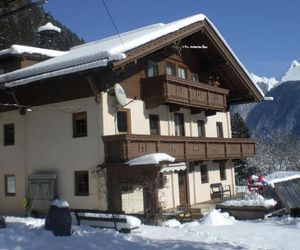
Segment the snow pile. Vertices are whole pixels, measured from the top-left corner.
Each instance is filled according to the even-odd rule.
[[[158,164],[162,162],[174,162],[175,160],[175,158],[165,153],[151,153],[153,154],[148,154],[131,160],[127,162],[126,163],[126,164],[133,165],[143,165]]]
[[[256,84],[260,83],[264,83],[268,86],[267,91],[269,91],[273,88],[279,84],[279,81],[274,78],[275,77],[270,78],[264,77],[260,77],[252,73],[251,74],[250,73],[251,77],[251,78]]]
[[[169,219],[171,220],[164,221],[162,224],[163,227],[177,228],[181,226],[181,224],[178,220],[174,219]]]
[[[60,208],[67,208],[69,207],[69,203],[68,202],[63,200],[55,199],[52,203],[52,205],[57,207]]]
[[[141,220],[134,216],[126,215],[125,217],[127,221],[127,228],[137,228],[141,226]]]
[[[242,207],[245,206],[261,206],[267,208],[269,208],[275,206],[277,202],[273,199],[266,199],[262,196],[259,194],[255,192],[247,192],[245,195],[244,199],[238,200],[229,200],[221,203],[221,205],[228,206]]]
[[[61,28],[58,27],[54,25],[50,22],[48,22],[48,23],[44,25],[39,27],[37,30],[38,32],[47,31],[55,31],[59,33],[61,33]]]
[[[202,225],[216,226],[231,225],[235,223],[235,221],[234,217],[229,216],[229,214],[227,213],[222,213],[215,209],[214,209],[204,217],[200,223]]]
[[[8,55],[12,55],[31,54],[38,54],[43,55],[49,57],[55,57],[63,55],[67,53],[69,53],[68,52],[41,48],[29,46],[17,45],[12,45],[10,48],[6,49],[0,51],[0,56]]]
[[[299,249],[300,241],[299,233],[300,225],[300,218],[293,218],[286,216],[263,220],[251,221],[240,221],[224,226],[210,226],[197,221],[186,223],[178,228],[172,228],[156,226],[148,226],[144,225],[128,234],[117,233],[115,230],[94,228],[82,225],[73,227],[73,234],[69,237],[56,237],[50,232],[44,229],[44,220],[39,219],[27,218],[6,217],[7,224],[7,228],[1,229],[0,236],[0,249],[37,250],[43,249],[78,250],[91,250],[118,249],[122,250],[137,249],[151,250],[170,249],[254,249]]]
[[[282,78],[281,82],[294,81],[300,81],[300,63],[298,61],[294,60],[291,65],[287,72],[285,74]]]

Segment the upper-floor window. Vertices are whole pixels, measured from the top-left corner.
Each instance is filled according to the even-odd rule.
[[[149,120],[150,130],[150,134],[153,135],[159,135],[160,133],[159,118],[159,116],[157,115],[151,115],[153,114],[149,115]]]
[[[157,76],[158,74],[158,66],[157,62],[150,60],[148,60],[147,63],[147,76],[150,77]]]
[[[221,122],[217,122],[216,125],[217,133],[217,137],[222,138],[224,137],[223,130],[223,124]]]
[[[209,182],[209,178],[207,165],[202,165],[200,166],[201,176],[201,183],[207,183]]]
[[[117,124],[118,132],[125,133],[130,133],[130,110],[126,109],[122,109],[117,112]]]
[[[197,121],[198,131],[198,136],[201,137],[205,137],[205,128],[204,121],[200,120]]]
[[[175,65],[172,63],[167,62],[166,65],[166,73],[167,75],[171,75],[176,76]]]
[[[81,112],[77,113],[73,113],[72,117],[73,121],[73,136],[74,138],[81,137],[86,137],[87,135],[87,112]]]
[[[175,128],[175,135],[178,136],[185,136],[184,125],[184,115],[180,113],[176,113],[174,114]]]
[[[197,73],[192,73],[192,81],[197,82],[199,82],[199,74]]]
[[[5,146],[14,145],[15,143],[15,127],[13,123],[9,124],[4,124],[3,127],[3,131],[4,139],[3,143]]]
[[[8,196],[15,196],[16,194],[16,184],[15,175],[6,175],[4,176],[5,180],[4,182],[5,184],[5,195]]]
[[[78,196],[88,196],[89,194],[89,172],[87,171],[75,171],[75,195]]]
[[[227,178],[226,177],[226,173],[225,162],[220,162],[219,165],[220,176],[220,180],[226,180]]]
[[[179,66],[178,69],[178,77],[184,79],[188,78],[187,77],[187,72],[186,68]]]

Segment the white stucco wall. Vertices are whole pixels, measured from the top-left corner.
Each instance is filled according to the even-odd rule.
[[[144,101],[138,100],[134,100],[127,98],[128,104],[125,108],[130,110],[131,122],[131,134],[150,134],[149,119],[149,114],[159,115],[160,125],[160,134],[163,135],[175,136],[174,112],[170,112],[168,106],[159,105],[159,107],[151,109],[146,109]],[[184,113],[185,129],[185,136],[198,136],[197,120],[204,120],[205,124],[206,137],[217,137],[216,123],[220,121],[223,125],[224,138],[231,138],[230,113],[217,112],[216,115],[206,117],[204,112],[192,115],[189,109],[182,109],[178,113]],[[118,105],[114,97],[106,93],[101,93],[101,99],[104,119],[103,130],[104,135],[109,135],[118,134],[117,128],[116,113],[118,109]]]
[[[105,193],[106,187],[103,179],[99,180],[95,175],[93,171],[95,167],[103,162],[104,158],[104,148],[101,137],[102,135],[102,117],[100,105],[96,103],[94,98],[85,98],[72,101],[59,103],[46,107],[46,106],[35,109],[31,112],[27,112],[25,116],[21,116],[18,111],[5,112],[0,114],[0,125],[2,128],[2,123],[15,123],[16,131],[16,139],[15,146],[0,146],[1,167],[0,172],[2,180],[4,174],[16,174],[17,180],[17,189],[20,190],[15,198],[7,197],[3,197],[3,185],[0,185],[0,198],[1,203],[9,198],[19,205],[25,196],[27,175],[35,173],[57,173],[57,178],[58,194],[59,198],[67,200],[72,208],[106,209],[107,205],[106,196],[99,197],[98,189]],[[87,115],[88,137],[73,138],[72,113],[86,111]],[[75,196],[75,190],[74,171],[89,171],[89,196]],[[6,210],[1,205],[0,212]]]
[[[0,213],[9,214],[24,214],[25,209],[24,209],[22,201],[25,196],[25,167],[24,140],[24,117],[20,115],[18,111],[12,111],[10,112],[0,113]],[[15,126],[15,144],[8,146],[4,146],[3,129],[3,124],[9,124],[14,122]],[[16,196],[5,196],[5,175],[15,175],[16,181]]]

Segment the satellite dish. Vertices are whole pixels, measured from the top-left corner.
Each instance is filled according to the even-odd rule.
[[[126,105],[127,103],[127,98],[125,92],[123,88],[120,84],[116,83],[114,86],[114,90],[116,98],[118,102],[122,107]]]

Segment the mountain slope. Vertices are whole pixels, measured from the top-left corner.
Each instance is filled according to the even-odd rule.
[[[254,82],[260,87],[264,94],[265,94],[269,91],[276,86],[277,86],[281,83],[274,78],[260,77],[252,73],[251,72],[251,77]],[[247,119],[248,113],[258,104],[256,103],[248,103],[250,104],[246,104],[236,105],[231,107],[231,112],[234,113],[239,113],[245,121],[246,117]]]
[[[40,43],[39,35],[37,32],[38,27],[43,25],[47,23],[47,22],[51,22],[55,25],[60,27],[62,31],[55,40],[55,44],[48,49],[69,50],[70,47],[84,43],[82,39],[81,39],[74,33],[53,18],[51,14],[45,12],[42,7],[35,6],[28,9],[19,12],[13,15],[8,16],[0,19],[0,50],[8,48],[14,44],[33,46],[40,47],[39,41]],[[31,1],[27,0],[16,0],[12,1],[6,1],[6,4],[0,3],[0,13],[6,13],[19,7],[20,7]]]
[[[253,135],[256,136],[268,133],[272,130],[282,130],[300,136],[300,93],[300,81],[288,81],[290,82],[285,82],[272,90],[267,94],[274,97],[274,101],[262,102],[256,105],[249,113],[247,117],[246,122],[247,126],[251,129]]]
[[[291,65],[287,71],[282,78],[281,84],[271,90],[267,95],[274,97],[274,101],[268,102],[262,102],[257,104],[249,113],[246,120],[247,124],[251,130],[253,135],[258,136],[263,134],[268,133],[273,130],[281,130],[286,132],[291,133],[296,136],[300,136],[300,74],[300,65],[297,61],[293,61]]]

